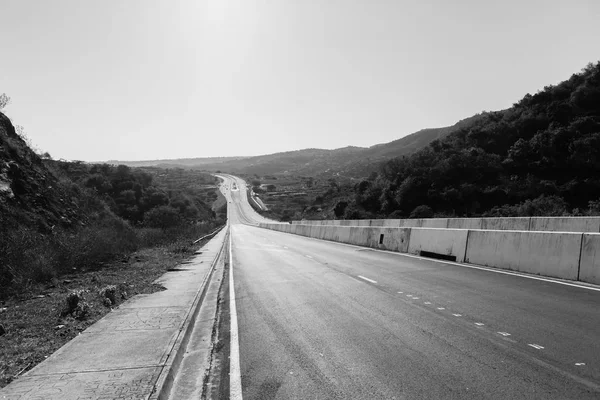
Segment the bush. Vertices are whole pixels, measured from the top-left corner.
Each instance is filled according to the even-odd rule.
[[[568,211],[566,202],[562,197],[554,195],[548,196],[542,195],[532,200],[527,200],[524,202],[514,205],[510,205],[506,204],[502,206],[493,208],[489,211],[483,214],[484,217],[503,217],[518,216],[522,217],[533,216],[556,216],[571,215]]]
[[[391,219],[400,219],[404,218],[404,215],[402,211],[400,210],[396,210],[389,214],[388,218]]]
[[[100,297],[102,298],[105,305],[109,307],[115,304],[116,304],[116,295],[117,287],[114,285],[108,285],[100,290],[99,293]]]
[[[409,218],[413,219],[414,218],[432,218],[434,215],[434,213],[430,206],[425,205],[422,205],[418,206],[413,210],[409,216]]]
[[[151,228],[159,228],[164,230],[175,227],[180,224],[181,220],[178,211],[173,208],[169,206],[161,206],[154,208],[147,212],[144,217],[144,225]]]
[[[65,301],[65,307],[60,315],[64,316],[71,315],[76,319],[81,320],[85,319],[88,315],[90,310],[90,305],[85,301],[84,296],[84,292],[85,291],[81,290],[71,292],[66,296]]]

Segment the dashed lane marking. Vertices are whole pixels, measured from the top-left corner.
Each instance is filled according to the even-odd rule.
[[[452,315],[456,317],[461,317],[462,315],[463,314],[459,314],[453,313]]]
[[[399,291],[396,293],[402,294],[404,292]]]
[[[511,335],[510,333],[504,332],[497,332],[498,334],[503,336],[506,337]]]
[[[445,308],[443,307],[439,307],[436,309],[441,310],[445,310]]]
[[[528,344],[529,346],[539,350],[544,349],[544,347],[540,345],[536,344]]]
[[[358,277],[362,279],[371,283],[376,284],[377,282],[377,281],[367,278],[361,275],[358,275]]]
[[[430,302],[424,302],[424,304],[429,305],[432,303]]]
[[[575,363],[575,366],[584,366],[587,364],[583,363]]]
[[[478,322],[476,322],[475,325],[480,326],[484,326],[484,323]]]
[[[413,300],[417,300],[420,298],[418,297],[412,297]]]
[[[529,275],[522,273],[518,273],[500,270],[499,269],[469,264],[463,264],[455,262],[440,260],[435,260],[430,258],[404,253],[394,252],[389,250],[377,249],[370,249],[371,251],[391,254],[397,256],[419,259],[425,261],[457,266],[466,268],[477,269],[489,272],[515,276],[518,277],[542,281],[568,286],[600,292],[600,287],[589,286],[548,278],[537,276]],[[329,242],[338,245],[360,249],[365,247],[345,243],[335,242]],[[323,242],[322,240],[317,238],[305,237],[306,239]]]
[[[312,259],[313,259],[313,257],[309,255],[306,255],[307,258]]]

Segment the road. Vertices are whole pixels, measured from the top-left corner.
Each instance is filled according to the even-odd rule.
[[[572,286],[541,279],[534,279],[410,256],[324,241],[262,229],[254,226],[261,219],[247,203],[243,181],[225,176],[232,237],[233,271],[239,340],[239,360],[243,398],[249,399],[600,399],[600,291],[596,288]]]

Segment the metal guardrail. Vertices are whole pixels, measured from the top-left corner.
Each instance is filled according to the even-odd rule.
[[[195,244],[201,241],[202,240],[210,237],[213,236],[226,226],[227,225],[224,225],[217,228],[212,232],[194,241],[193,244]]]

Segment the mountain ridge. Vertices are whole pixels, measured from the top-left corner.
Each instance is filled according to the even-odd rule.
[[[470,117],[459,121],[454,125],[438,128],[426,128],[386,143],[380,143],[367,147],[354,146],[350,145],[334,149],[307,148],[255,156],[186,158],[175,159],[133,161],[107,161],[111,164],[122,164],[134,167],[146,166],[175,167],[202,169],[214,172],[219,170],[235,173],[258,174],[281,174],[289,173],[309,175],[334,175],[343,173],[346,175],[358,178],[378,169],[380,163],[390,159],[411,154],[432,142],[445,136],[479,118],[481,114]]]

